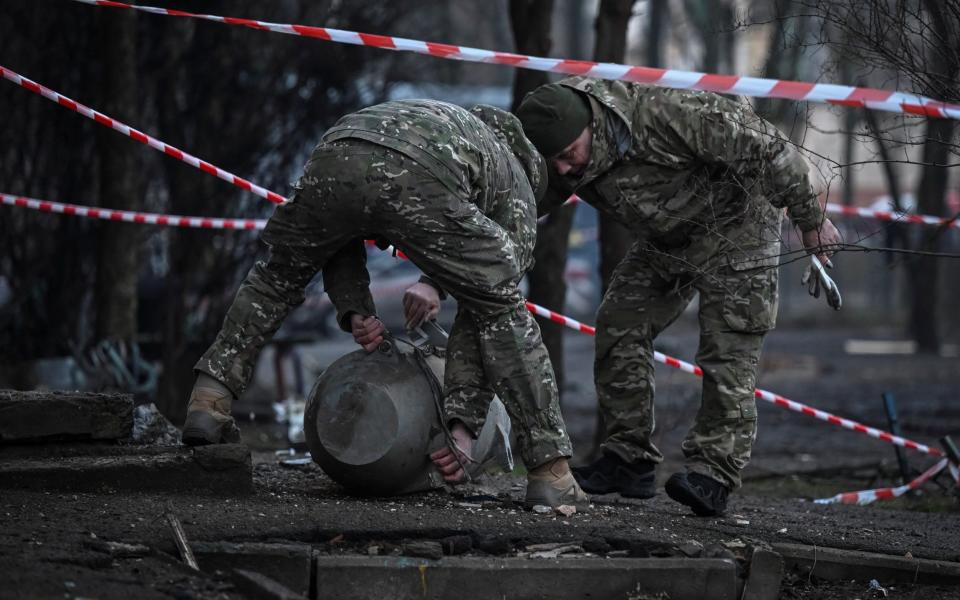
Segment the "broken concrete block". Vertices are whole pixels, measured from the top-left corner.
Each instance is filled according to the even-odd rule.
[[[191,542],[191,547],[202,571],[210,573],[218,570],[230,575],[236,569],[255,572],[275,581],[296,594],[309,597],[312,559],[312,548],[307,544],[284,543],[269,543]]]
[[[783,559],[778,553],[762,549],[755,549],[752,554],[748,576],[741,600],[776,600],[780,595],[780,587],[783,574]]]
[[[195,449],[183,447],[118,447],[99,449],[103,454],[76,455],[65,457],[18,458],[0,461],[0,488],[41,489],[79,492],[97,491],[105,489],[143,491],[173,491],[206,494],[243,494],[252,491],[252,467],[249,449],[238,443],[200,447]]]
[[[960,584],[960,563],[945,561],[896,556],[858,551],[794,544],[779,543],[773,545],[773,550],[783,557],[786,570],[795,570],[828,580],[855,580],[867,582],[873,578],[885,582],[899,582],[925,584]]]
[[[445,555],[457,555],[465,553],[473,549],[473,541],[470,535],[453,535],[439,540]]]
[[[402,554],[408,556],[424,558],[436,560],[442,558],[443,554],[443,547],[438,541],[413,541],[404,544],[402,548]]]
[[[404,557],[316,556],[316,597],[343,600],[386,598],[398,600],[434,600],[463,597],[544,599],[549,598],[624,598],[641,593],[653,596],[663,593],[672,600],[736,600],[736,567],[727,561],[711,559],[619,559],[599,558],[523,560],[482,557],[447,557],[440,564],[427,560]]]
[[[0,390],[0,443],[41,440],[108,440],[130,438],[133,424],[133,400],[131,394],[104,394],[54,391],[48,392]]]
[[[297,593],[269,577],[257,572],[243,569],[234,569],[232,580],[243,597],[255,600],[306,600],[306,596]]]

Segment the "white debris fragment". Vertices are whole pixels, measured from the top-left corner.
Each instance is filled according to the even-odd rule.
[[[576,507],[571,505],[560,505],[555,508],[557,513],[565,517],[570,517],[577,512]]]

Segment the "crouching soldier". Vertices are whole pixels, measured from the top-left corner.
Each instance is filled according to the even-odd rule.
[[[800,230],[803,245],[826,264],[829,254],[822,248],[841,241],[835,226],[824,216],[801,156],[773,126],[756,115],[749,106],[720,95],[584,78],[571,78],[531,91],[517,110],[527,136],[548,161],[550,184],[542,208],[557,206],[573,192],[635,232],[636,241],[616,268],[597,314],[595,385],[607,429],[600,459],[574,473],[586,492],[614,493],[643,498],[654,495],[655,467],[663,458],[651,439],[654,428],[653,341],[699,292],[700,340],[696,360],[703,371],[702,403],[682,446],[686,461],[685,472],[673,474],[666,483],[667,495],[704,516],[724,511],[729,493],[740,485],[740,473],[748,461],[758,425],[754,393],[763,338],[775,326],[782,208]]]
[[[341,326],[368,352],[383,342],[384,327],[376,316],[365,265],[364,239],[376,239],[400,248],[428,277],[406,292],[404,303],[409,326],[435,314],[441,289],[458,300],[458,312],[450,334],[444,389],[445,407],[457,445],[467,456],[494,392],[503,400],[519,434],[518,444],[528,472],[527,504],[583,505],[587,500],[568,468],[571,446],[560,411],[553,370],[536,324],[526,309],[517,283],[530,266],[536,231],[536,203],[546,184],[545,161],[525,137],[515,116],[483,105],[470,111],[439,101],[415,100],[384,103],[342,117],[314,150],[292,200],[277,208],[262,234],[271,251],[268,260],[256,264],[243,282],[214,342],[195,366],[198,376],[189,403],[183,438],[187,444],[207,444],[236,438],[237,428],[230,414],[231,401],[245,391],[258,355],[291,309],[303,301],[305,287],[319,270]],[[446,480],[454,484],[464,476],[455,452],[443,448],[431,456]]]

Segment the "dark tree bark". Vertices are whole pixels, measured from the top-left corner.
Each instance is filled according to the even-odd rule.
[[[557,209],[538,226],[537,242],[534,252],[535,266],[528,275],[529,288],[528,296],[531,301],[556,311],[563,311],[567,287],[564,277],[569,234],[575,209],[574,205]],[[552,20],[553,0],[511,0],[510,5],[511,24],[516,47],[518,53],[545,56],[549,55],[552,43],[550,32]],[[562,394],[564,383],[563,327],[547,319],[536,317],[555,372],[558,387]],[[527,93],[539,86],[550,82],[545,72],[515,69],[512,107],[514,111]]]
[[[594,51],[594,60],[601,62],[621,63],[625,61],[627,38],[627,28],[634,0],[601,0],[596,21],[596,41]],[[614,269],[629,249],[633,236],[627,228],[603,214],[598,214],[599,226],[600,260],[599,268],[602,285],[602,292],[605,293]]]
[[[911,331],[919,352],[935,354],[939,352],[940,341],[938,311],[939,284],[938,261],[935,256],[917,256],[909,269],[911,289]],[[930,119],[927,128],[927,138],[924,144],[923,157],[924,166],[917,191],[917,213],[943,216],[945,211],[944,200],[948,182],[949,150],[947,144],[954,133],[954,121],[949,119]],[[935,252],[939,249],[942,230],[923,231],[920,249],[929,252]]]
[[[633,0],[601,0],[596,21],[596,39],[594,51],[594,60],[601,62],[623,63],[625,59],[627,40],[627,29],[632,10]],[[598,213],[598,229],[600,258],[599,266],[602,294],[606,293],[614,270],[625,255],[633,241],[634,237],[630,230],[603,213]],[[596,420],[593,454],[597,452],[603,440],[606,428],[603,422],[602,415],[598,409]],[[650,28],[659,27],[659,23],[653,23],[654,14],[659,18],[663,12],[651,11],[651,19]],[[651,44],[648,48],[648,53],[653,53],[659,56],[660,50]],[[647,64],[652,67],[657,65]]]
[[[136,226],[118,223],[103,223],[98,243],[95,294],[96,320],[95,339],[135,340],[137,329],[137,287],[139,231]],[[99,38],[98,50],[103,68],[102,97],[100,103],[103,112],[128,123],[136,123],[137,89],[136,15],[126,11],[103,11],[98,17]],[[137,210],[141,205],[141,189],[135,155],[131,152],[130,141],[110,129],[101,127],[96,130],[97,149],[100,155],[100,205],[116,209]]]
[[[917,188],[917,213],[943,216],[945,209],[945,195],[949,178],[950,146],[955,130],[955,121],[951,119],[929,119],[923,151],[922,175]],[[919,352],[935,354],[939,352],[940,341],[937,299],[939,294],[938,258],[931,256],[918,256],[909,270],[911,287],[911,331]],[[940,43],[937,51],[930,52],[929,61],[934,79],[954,83],[959,76],[957,54],[960,50],[960,31],[956,30],[959,24],[955,16],[950,20],[943,12],[943,6],[937,0],[924,0],[922,4],[930,16],[929,21]],[[922,232],[921,250],[936,252],[940,246],[941,229]],[[936,98],[940,90],[933,89],[925,91]]]
[[[550,34],[552,22],[553,0],[511,0],[509,5],[511,26],[517,53],[547,57],[550,53],[552,42]],[[525,95],[534,89],[549,82],[547,72],[524,69],[514,69],[514,78],[513,99],[511,110],[515,111]]]

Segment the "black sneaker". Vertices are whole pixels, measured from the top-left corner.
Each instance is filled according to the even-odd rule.
[[[694,472],[689,473],[674,473],[665,484],[665,491],[670,498],[691,508],[697,516],[714,516],[723,513],[727,505],[729,490],[725,485],[710,477]]]
[[[574,476],[584,491],[593,494],[604,494],[617,492],[626,497],[645,499],[655,497],[655,464],[647,462],[635,463],[628,463],[622,460],[618,455],[611,453],[603,453],[599,459],[587,466],[572,469]]]

